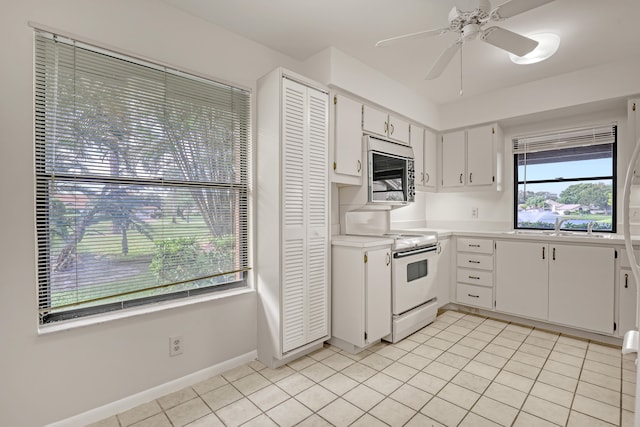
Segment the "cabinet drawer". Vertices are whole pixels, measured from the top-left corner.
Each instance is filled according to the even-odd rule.
[[[491,271],[474,270],[465,268],[457,268],[457,281],[459,282],[478,285],[482,286],[486,286],[493,287],[493,272]]]
[[[475,286],[461,283],[457,283],[457,300],[459,303],[477,306],[490,309],[493,309],[492,294],[493,289],[488,287]]]
[[[493,256],[489,255],[458,252],[457,257],[457,267],[480,269],[487,270],[493,270]]]
[[[457,250],[460,251],[489,254],[493,254],[494,245],[492,240],[484,239],[462,238],[457,238]]]

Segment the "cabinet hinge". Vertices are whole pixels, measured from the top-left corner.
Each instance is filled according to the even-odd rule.
[[[494,300],[494,308],[497,307],[497,300]]]
[[[333,162],[333,170],[335,171],[337,167],[337,166],[336,162]]]
[[[367,263],[368,262],[368,258],[367,254],[364,254],[364,263]]]
[[[365,342],[366,341],[368,337],[367,332],[365,332],[364,335]]]
[[[634,102],[632,106],[632,111],[636,111],[636,103]]]
[[[616,322],[614,322],[613,329],[614,333],[617,329],[617,327]]]
[[[495,134],[495,129],[496,128],[492,127],[492,134]]]
[[[338,96],[334,95],[333,100],[334,105],[338,104],[337,103],[337,97]]]
[[[614,258],[617,259],[618,257],[618,251],[616,250],[614,250]]]
[[[495,182],[495,176],[492,176],[492,182]]]

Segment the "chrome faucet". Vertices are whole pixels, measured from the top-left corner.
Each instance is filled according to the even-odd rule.
[[[587,226],[587,234],[590,235],[591,235],[593,231],[593,227],[595,223],[594,221],[590,221]]]
[[[555,234],[559,234],[561,229],[562,224],[568,219],[564,218],[563,218],[559,216],[555,218],[555,225],[554,232]]]

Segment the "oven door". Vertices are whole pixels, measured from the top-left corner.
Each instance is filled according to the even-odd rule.
[[[393,253],[392,268],[392,314],[399,315],[420,305],[431,299],[436,297],[437,293],[435,280],[437,269],[437,246],[422,248],[417,248],[412,250],[397,252]]]

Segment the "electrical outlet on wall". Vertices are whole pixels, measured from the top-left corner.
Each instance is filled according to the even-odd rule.
[[[179,355],[183,353],[183,340],[182,336],[175,336],[169,338],[170,343],[169,354],[171,357]]]
[[[471,214],[472,218],[473,218],[477,219],[478,217],[478,209],[479,208],[475,207],[473,208],[472,209]]]

